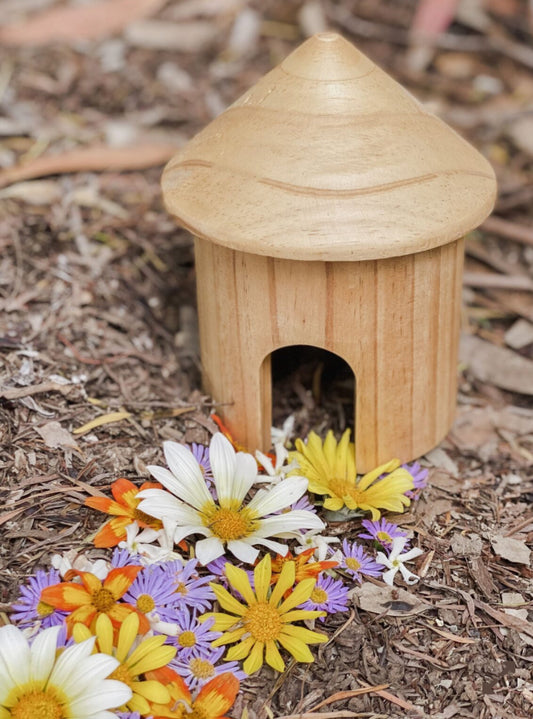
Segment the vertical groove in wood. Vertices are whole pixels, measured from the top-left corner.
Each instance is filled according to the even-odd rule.
[[[435,447],[449,429],[455,404],[456,364],[461,292],[462,241],[414,255],[386,260],[330,263],[272,259],[235,251],[199,239],[197,243],[198,304],[204,384],[220,406],[220,412],[237,439],[250,449],[268,449],[271,417],[271,353],[280,347],[303,344],[329,350],[345,360],[354,372],[356,385],[356,436],[358,471],[365,472],[395,456],[407,462]]]

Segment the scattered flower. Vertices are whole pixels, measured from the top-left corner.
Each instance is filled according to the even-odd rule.
[[[214,619],[208,620],[201,623],[198,620],[196,611],[181,611],[177,617],[173,627],[168,635],[171,645],[177,649],[176,657],[178,661],[186,661],[192,656],[196,656],[209,655],[213,650],[211,645],[213,641],[221,636],[220,632],[216,632],[212,630]]]
[[[405,567],[405,563],[414,559],[425,552],[419,548],[414,548],[409,551],[401,554],[407,542],[406,537],[396,537],[393,541],[392,548],[388,556],[379,551],[376,556],[377,561],[389,568],[382,576],[383,581],[393,587],[394,577],[399,570],[405,582],[410,585],[416,583],[420,578],[411,572]]]
[[[119,664],[110,676],[126,685],[132,689],[132,695],[123,708],[139,712],[146,717],[150,712],[150,701],[164,704],[170,701],[170,694],[163,684],[155,680],[149,680],[142,678],[145,673],[165,666],[175,657],[176,648],[165,645],[166,636],[154,636],[138,639],[139,627],[139,617],[135,614],[130,614],[121,624],[115,642],[113,626],[108,616],[101,614],[96,621],[94,629],[98,651],[116,658]],[[82,642],[91,636],[91,632],[84,624],[76,623],[73,629],[73,637],[76,642]]]
[[[379,519],[382,509],[397,512],[403,512],[405,506],[409,506],[410,500],[405,496],[405,492],[413,489],[413,480],[409,472],[400,466],[399,460],[392,460],[357,479],[355,461],[355,445],[349,441],[350,431],[348,428],[344,433],[338,445],[332,430],[328,431],[324,444],[314,431],[309,434],[306,445],[300,438],[295,441],[296,451],[290,453],[290,458],[297,461],[300,468],[297,472],[309,479],[309,491],[321,495],[328,495],[323,504],[326,509],[337,511],[345,506],[352,511],[358,509],[371,512],[373,519]]]
[[[399,528],[397,525],[388,521],[383,517],[378,521],[370,520],[362,520],[361,525],[367,531],[358,535],[361,538],[373,540],[377,542],[386,549],[390,549],[394,538],[397,537],[407,537],[407,533]]]
[[[189,689],[180,675],[167,667],[152,673],[158,680],[164,682],[170,693],[171,699],[167,706],[154,704],[152,710],[158,719],[167,717],[185,719],[189,717],[196,719],[227,719],[225,715],[234,703],[239,690],[239,680],[234,674],[227,672],[215,676],[202,687],[197,696],[193,699]]]
[[[58,626],[45,629],[39,633],[30,645],[20,629],[12,625],[0,626],[0,718],[7,719],[11,717],[18,719],[74,717],[78,719],[112,719],[114,715],[108,710],[120,707],[131,699],[132,690],[123,682],[106,678],[118,667],[118,660],[104,654],[91,654],[95,641],[94,637],[66,648],[57,656],[57,637],[60,630]]]
[[[215,617],[214,629],[223,632],[222,636],[213,642],[214,647],[237,643],[229,649],[226,656],[228,660],[245,660],[243,666],[245,673],[250,674],[260,669],[264,661],[279,672],[284,671],[285,665],[277,645],[284,647],[299,662],[313,662],[313,657],[307,645],[328,641],[326,636],[293,624],[293,622],[323,616],[322,612],[294,608],[310,598],[316,579],[305,579],[294,587],[295,575],[295,566],[292,561],[284,564],[277,582],[271,588],[271,557],[267,554],[254,569],[254,589],[245,571],[231,565],[227,565],[226,572],[231,587],[236,589],[243,598],[245,603],[239,601],[220,585],[211,584],[221,608],[226,611],[205,614],[201,619]],[[285,592],[293,587],[293,592],[284,600]]]
[[[156,530],[161,529],[161,522],[138,509],[139,502],[138,493],[144,489],[161,487],[158,483],[146,482],[139,488],[126,478],[118,478],[111,486],[111,490],[114,500],[106,497],[90,497],[85,500],[85,505],[98,510],[115,516],[105,524],[95,536],[93,540],[96,547],[114,547],[121,541],[126,540],[126,527],[136,520],[141,527],[150,527]]]
[[[295,581],[299,582],[307,578],[317,578],[320,573],[337,566],[338,562],[333,560],[325,561],[311,561],[315,551],[314,546],[307,549],[304,549],[294,557],[290,551],[285,557],[279,555],[271,562],[272,574],[272,581],[276,582],[284,564],[288,561],[293,561],[295,565]]]
[[[173,541],[178,542],[192,534],[202,534],[205,538],[196,542],[195,551],[200,562],[205,565],[224,554],[226,548],[243,562],[253,563],[260,552],[254,545],[258,544],[283,554],[288,550],[286,546],[269,538],[306,528],[322,529],[324,525],[316,515],[303,511],[291,511],[279,516],[269,516],[296,501],[307,489],[307,481],[302,477],[294,477],[284,480],[268,490],[258,490],[248,504],[243,504],[248,491],[257,479],[257,466],[253,456],[241,452],[236,453],[224,434],[216,433],[210,442],[210,459],[218,502],[214,500],[207,486],[197,461],[187,448],[174,442],[164,442],[165,457],[170,470],[156,466],[147,467],[153,475],[169,491],[153,489],[142,491],[140,509],[160,518],[166,517],[177,524]]]
[[[192,442],[188,447],[198,463],[205,479],[209,480],[213,478],[209,455],[209,448],[206,446]]]
[[[11,606],[11,621],[22,625],[37,622],[42,629],[62,624],[67,616],[66,612],[59,610],[41,600],[41,593],[44,588],[61,582],[58,570],[53,569],[48,572],[38,570],[35,575],[29,578],[27,586],[21,585],[19,599]]]
[[[174,595],[174,607],[179,610],[188,608],[203,611],[210,609],[215,597],[210,585],[210,581],[215,577],[208,575],[200,577],[197,571],[198,560],[192,559],[184,564],[182,561],[176,561],[169,563],[163,565],[168,576]]]
[[[316,610],[326,612],[329,614],[348,610],[348,589],[341,580],[337,580],[327,575],[319,577],[309,599],[298,606],[303,609]],[[323,622],[325,617],[320,617],[319,620]]]
[[[77,550],[70,550],[62,554],[54,554],[51,558],[51,563],[52,567],[58,570],[61,577],[64,578],[68,572],[73,569],[86,572],[90,572],[103,581],[109,572],[110,568],[110,563],[102,559],[92,560],[84,554],[80,554]]]
[[[193,653],[186,659],[181,660],[177,658],[171,662],[169,666],[175,670],[178,674],[184,678],[188,686],[193,690],[203,686],[207,682],[214,677],[223,673],[230,672],[239,680],[246,678],[246,673],[242,671],[236,661],[223,662],[219,663],[224,656],[225,650],[223,646],[218,648],[212,648],[209,654],[203,653]]]
[[[363,576],[380,577],[382,573],[384,565],[377,562],[371,556],[367,554],[362,546],[355,543],[351,544],[346,540],[343,540],[342,547],[343,554],[340,559],[339,568],[343,569],[359,583],[363,582]]]
[[[272,445],[282,444],[284,446],[288,445],[294,433],[295,417],[294,415],[289,415],[283,424],[281,429],[279,428],[271,427],[271,433]]]
[[[81,578],[81,584],[67,581],[42,589],[42,600],[60,610],[69,612],[66,621],[70,633],[75,623],[80,622],[91,628],[100,614],[107,614],[117,630],[128,614],[138,611],[132,606],[119,601],[128,589],[142,568],[138,566],[127,566],[111,570],[103,582],[91,573],[72,570],[65,577],[69,579],[75,576]],[[144,634],[149,628],[149,624],[144,614],[139,614],[141,629]]]
[[[150,565],[139,572],[137,576],[123,596],[123,600],[134,607],[141,613],[145,614],[153,627],[153,622],[161,619],[171,621],[176,612],[177,597],[170,573],[163,565]]]
[[[303,532],[298,536],[296,538],[300,546],[295,549],[296,554],[302,553],[312,547],[314,555],[318,561],[324,561],[330,550],[330,544],[340,541],[338,537],[325,536],[321,534],[319,530],[310,530],[312,531]]]
[[[410,465],[408,464],[403,464],[402,467],[410,473],[413,478],[414,488],[406,492],[406,496],[412,499],[417,499],[423,489],[427,487],[427,479],[429,470],[421,467],[419,463],[415,462]]]
[[[289,472],[297,468],[298,464],[294,461],[287,463],[289,452],[281,442],[274,445],[275,457],[275,464],[271,457],[257,450],[255,454],[257,460],[267,473],[268,477],[260,477],[264,481],[269,481],[273,483],[278,482],[286,478]]]
[[[182,557],[174,551],[174,544],[171,535],[169,538],[167,532],[163,529],[157,530],[150,528],[146,528],[141,531],[138,523],[135,521],[126,527],[126,540],[119,543],[120,548],[127,549],[130,554],[137,556],[138,564],[149,565],[158,562],[168,561]]]

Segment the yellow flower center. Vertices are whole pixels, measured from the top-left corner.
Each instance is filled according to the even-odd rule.
[[[387,544],[388,543],[392,543],[392,538],[387,532],[383,531],[380,531],[376,534],[376,538],[379,542]]]
[[[180,594],[185,595],[189,592],[184,582],[180,582],[177,586],[175,590],[175,593],[179,593]]]
[[[36,611],[39,617],[46,617],[51,615],[54,611],[54,607],[42,601],[39,601],[36,608]]]
[[[328,481],[328,490],[331,495],[342,499],[349,497],[357,505],[364,499],[364,492],[358,490],[353,480],[345,479],[339,479],[335,478]]]
[[[211,529],[214,535],[224,542],[241,539],[250,536],[257,528],[258,524],[255,518],[255,514],[246,508],[238,509],[216,507],[209,510],[205,515],[204,525]]]
[[[345,563],[348,568],[353,571],[358,571],[361,567],[362,566],[360,562],[356,559],[352,557],[348,557],[345,559]]]
[[[189,668],[196,678],[201,679],[208,679],[214,675],[215,671],[214,667],[212,663],[205,659],[199,658],[193,658],[189,663]]]
[[[94,592],[91,596],[91,602],[94,607],[100,612],[105,612],[109,611],[116,602],[115,598],[111,591],[103,587]]]
[[[320,587],[315,587],[312,592],[310,598],[312,602],[317,604],[321,604],[327,601],[328,597],[328,593]]]
[[[181,633],[178,637],[178,642],[181,647],[188,648],[196,646],[196,637],[194,632],[188,630]]]
[[[131,687],[134,680],[129,670],[125,665],[121,664],[110,674],[109,678],[125,683],[127,686]]]
[[[137,598],[136,605],[137,609],[141,612],[146,614],[154,610],[155,606],[155,602],[151,596],[147,594],[142,594]]]
[[[280,614],[277,609],[267,602],[259,602],[249,607],[242,620],[250,634],[256,641],[265,642],[277,639],[283,627]]]
[[[192,711],[186,714],[186,719],[208,719],[208,714],[206,710],[193,704],[193,708]]]
[[[48,692],[39,690],[36,690],[23,694],[16,704],[11,709],[10,716],[14,719],[62,719],[67,716],[64,708],[52,692]]]
[[[134,508],[132,513],[134,519],[145,524],[150,525],[154,524],[157,521],[153,517],[138,509],[139,508]]]

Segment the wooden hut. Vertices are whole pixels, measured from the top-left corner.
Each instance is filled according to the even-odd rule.
[[[205,388],[222,406],[221,414],[234,436],[250,450],[269,447],[271,419],[271,355],[274,350],[293,345],[309,345],[333,352],[347,362],[356,376],[355,428],[358,471],[366,471],[396,456],[406,462],[428,451],[445,436],[454,419],[464,234],[479,225],[492,209],[496,190],[494,174],[488,162],[460,136],[425,109],[409,93],[342,37],[331,32],[311,37],[182,148],[165,169],[162,184],[166,207],[182,226],[194,233],[201,351]]]

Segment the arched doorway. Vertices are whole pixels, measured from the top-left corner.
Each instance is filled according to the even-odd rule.
[[[295,416],[295,436],[305,437],[311,429],[323,435],[327,429],[332,429],[338,437],[348,426],[352,431],[352,440],[355,435],[355,412],[356,378],[348,363],[336,354],[320,348],[308,345],[292,345],[275,350],[269,357],[271,370],[272,406],[272,425],[279,428],[291,413]]]

